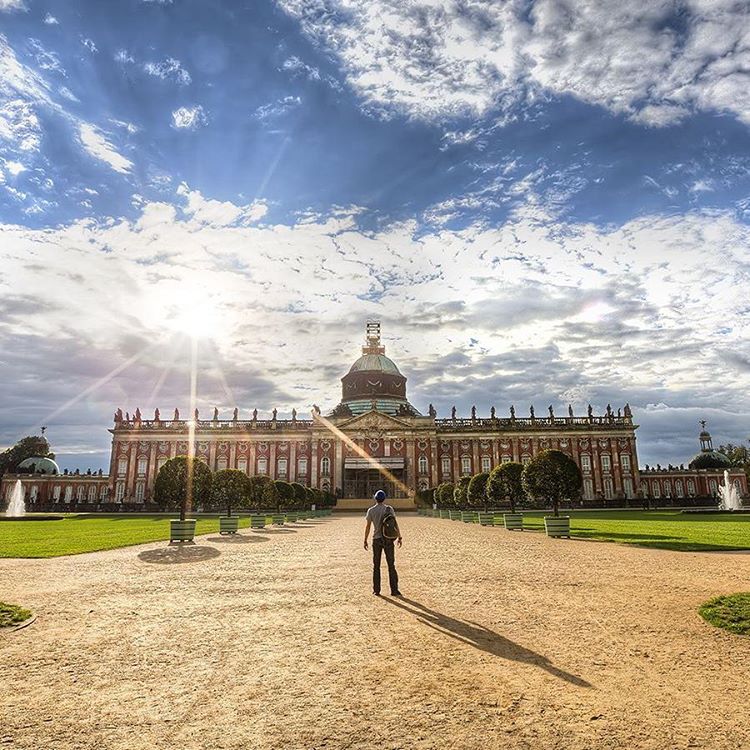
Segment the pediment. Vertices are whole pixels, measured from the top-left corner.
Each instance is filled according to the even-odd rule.
[[[408,429],[412,427],[411,423],[403,419],[378,412],[374,409],[366,413],[350,418],[343,422],[339,422],[337,426],[341,429],[347,431],[382,432],[393,430],[399,430]]]

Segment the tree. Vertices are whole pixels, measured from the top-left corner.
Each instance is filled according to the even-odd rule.
[[[290,501],[294,500],[295,496],[294,490],[291,484],[282,480],[276,480],[274,483],[277,493],[277,505],[279,509],[282,505],[289,508]]]
[[[201,500],[206,503],[210,502],[212,481],[213,477],[211,471],[202,461],[184,456],[178,456],[167,461],[157,475],[154,487],[154,498],[157,504],[164,510],[180,509],[180,520],[185,520],[187,514],[191,509],[193,500]],[[192,467],[192,492],[188,498],[188,476],[190,467]]]
[[[212,504],[227,509],[227,516],[231,516],[232,506],[239,507],[245,507],[249,501],[250,481],[244,472],[234,469],[224,469],[216,472],[213,477],[211,493]]]
[[[523,464],[516,462],[507,462],[496,467],[490,474],[486,490],[488,502],[493,505],[498,505],[504,502],[509,502],[511,512],[515,512],[516,505],[521,503],[525,497],[522,480]]]
[[[453,506],[454,492],[454,484],[447,482],[439,484],[435,491],[435,497],[439,507],[447,508]]]
[[[487,508],[488,500],[486,492],[487,483],[489,478],[489,473],[483,472],[472,476],[468,484],[467,491],[467,501],[471,507],[478,507]]]
[[[55,454],[50,451],[50,447],[48,441],[42,436],[26,436],[20,440],[13,446],[0,453],[0,479],[6,473],[13,473],[21,462],[30,457],[46,457],[51,459],[55,459]]]
[[[249,478],[248,495],[248,500],[251,507],[262,509],[273,509],[277,507],[277,492],[273,481],[267,475],[257,475]]]
[[[728,444],[719,446],[717,451],[728,457],[733,466],[742,469],[750,481],[750,449],[743,445],[736,445],[728,442]]]
[[[468,488],[471,478],[469,475],[461,478],[454,488],[453,502],[455,507],[460,508],[464,507],[467,503],[467,496]]]
[[[292,482],[291,486],[294,492],[295,507],[299,509],[303,509],[307,503],[307,495],[305,486],[296,482]]]
[[[582,485],[582,475],[575,461],[566,454],[556,450],[545,450],[533,458],[524,468],[522,474],[522,481],[524,489],[530,497],[551,502],[555,516],[559,516],[559,507],[561,500],[572,500],[579,499]]]
[[[415,501],[418,507],[428,508],[432,508],[435,498],[435,489],[422,489],[415,492]]]

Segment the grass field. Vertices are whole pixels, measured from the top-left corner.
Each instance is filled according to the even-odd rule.
[[[701,606],[698,611],[704,619],[716,627],[720,627],[738,635],[750,635],[750,591],[731,595],[717,597]]]
[[[750,514],[736,515],[728,514],[683,514],[678,511],[571,511],[571,535],[575,537],[631,544],[682,551],[702,551],[750,549]],[[524,526],[533,529],[543,530],[543,512],[524,513]]]
[[[120,515],[83,514],[66,516],[63,520],[45,521],[0,521],[0,557],[21,558],[44,558],[110,549],[169,539],[169,517],[162,515]],[[219,531],[218,516],[198,517],[196,534],[205,534]],[[249,526],[249,518],[240,518],[240,528]]]

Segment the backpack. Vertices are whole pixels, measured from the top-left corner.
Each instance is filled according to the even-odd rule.
[[[390,540],[394,540],[398,538],[399,534],[396,518],[392,511],[389,511],[383,518],[381,524],[381,533],[384,538]]]

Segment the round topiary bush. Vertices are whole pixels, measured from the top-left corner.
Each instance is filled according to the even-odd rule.
[[[703,604],[699,609],[699,613],[706,621],[715,626],[722,628],[739,635],[750,635],[750,592],[743,592],[730,595],[719,596]]]

